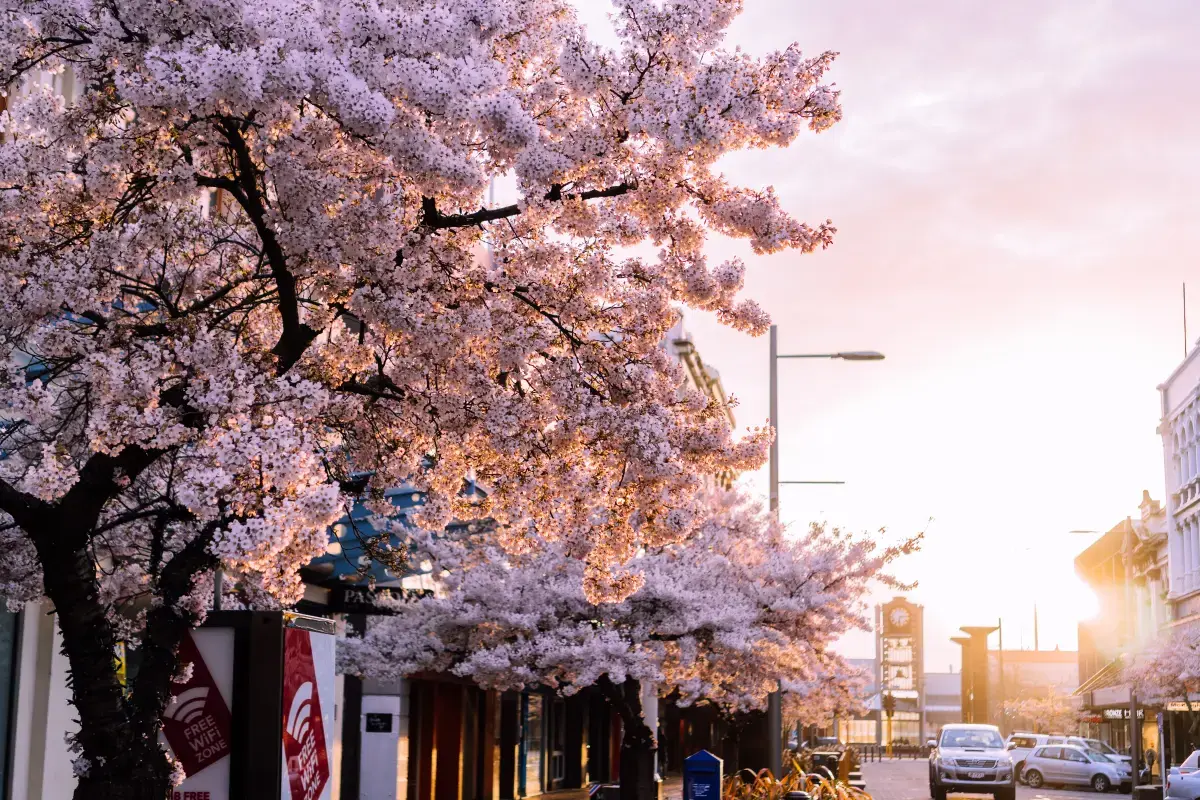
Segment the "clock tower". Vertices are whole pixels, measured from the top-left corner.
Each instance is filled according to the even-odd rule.
[[[879,730],[880,744],[886,745],[890,743],[920,745],[924,743],[928,733],[924,730],[924,704],[923,607],[902,597],[896,597],[876,609],[877,683],[879,687]]]

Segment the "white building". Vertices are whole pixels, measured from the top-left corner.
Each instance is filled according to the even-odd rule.
[[[1171,618],[1176,625],[1200,618],[1200,349],[1191,352],[1165,382],[1158,387],[1161,395],[1161,421],[1158,429],[1163,441],[1169,562],[1168,601],[1172,607]]]

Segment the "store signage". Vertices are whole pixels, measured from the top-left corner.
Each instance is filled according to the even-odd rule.
[[[393,613],[392,609],[380,604],[380,600],[391,602],[407,602],[433,595],[432,589],[377,588],[373,590],[365,587],[336,587],[331,592],[328,610],[333,613],[358,613],[387,615]]]
[[[1125,708],[1112,708],[1103,710],[1103,715],[1105,719],[1122,719],[1127,720],[1130,718],[1129,709]],[[1144,710],[1139,707],[1137,714],[1138,719],[1144,719]]]
[[[365,716],[365,732],[372,733],[390,733],[392,730],[393,715],[389,713],[367,713]]]
[[[289,788],[291,800],[318,800],[330,779],[329,760],[319,685],[311,638],[326,635],[297,628],[285,628],[283,690],[283,748],[286,767],[286,784]]]

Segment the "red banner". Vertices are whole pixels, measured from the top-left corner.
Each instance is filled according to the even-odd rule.
[[[209,671],[190,634],[182,639],[179,650],[180,666],[191,664],[191,676],[185,683],[173,683],[172,691],[174,698],[163,714],[163,733],[187,775],[192,776],[230,753],[231,715],[227,705]]]
[[[309,631],[288,627],[285,631],[283,690],[283,743],[292,800],[317,800],[330,777],[318,686]]]

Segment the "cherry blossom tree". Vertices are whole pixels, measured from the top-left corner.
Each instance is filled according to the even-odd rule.
[[[1,13],[0,68],[13,93],[0,120],[0,348],[0,406],[7,421],[0,433],[0,584],[10,599],[49,597],[63,635],[78,722],[77,797],[162,798],[170,768],[156,740],[182,637],[203,615],[220,565],[254,603],[294,601],[302,590],[296,570],[325,548],[327,528],[357,495],[383,506],[382,490],[409,480],[428,494],[419,521],[433,531],[464,510],[458,491],[467,477],[489,486],[486,509],[504,551],[546,546],[582,559],[574,574],[590,600],[621,600],[644,580],[628,563],[638,550],[684,540],[696,529],[701,475],[761,464],[770,430],[733,437],[714,405],[680,388],[680,374],[659,344],[681,304],[709,311],[736,329],[759,334],[769,322],[759,306],[739,297],[745,266],[737,260],[709,265],[703,251],[709,232],[747,238],[756,253],[824,248],[835,231],[791,219],[771,190],[736,187],[714,168],[730,150],[788,145],[804,130],[822,131],[840,119],[839,95],[822,81],[834,54],[805,58],[795,46],[756,58],[723,42],[742,0],[616,0],[614,48],[593,43],[565,0],[54,0],[12,0]],[[141,648],[140,668],[126,697],[112,663],[118,637]],[[486,186],[497,175],[515,178],[517,202],[481,208]],[[79,96],[59,97],[39,76],[71,70]]]
[[[1184,702],[1190,721],[1189,733],[1194,736],[1200,729],[1200,707],[1195,707],[1192,699],[1200,690],[1200,631],[1193,626],[1180,629],[1169,636],[1155,641],[1145,652],[1136,655],[1125,669],[1125,677],[1140,701],[1153,705],[1165,705],[1172,702]]]
[[[1075,734],[1078,728],[1080,709],[1068,698],[1058,695],[1050,694],[1045,696],[1008,699],[1001,705],[1001,713],[1009,719],[1012,726],[1018,729],[1026,729],[1038,733],[1056,733]]]
[[[643,719],[642,692],[648,689],[686,705],[704,699],[731,713],[761,708],[780,681],[798,706],[810,696],[808,710],[834,711],[852,692],[841,687],[857,675],[830,647],[847,630],[868,627],[863,598],[874,580],[896,585],[884,570],[894,558],[915,548],[916,540],[880,550],[873,539],[815,525],[802,537],[792,538],[742,494],[722,492],[704,495],[711,509],[687,542],[647,547],[635,563],[645,578],[641,588],[619,602],[595,603],[582,588],[586,559],[562,542],[537,542],[523,553],[505,552],[489,537],[416,535],[414,556],[429,560],[435,573],[443,574],[444,588],[433,597],[395,605],[395,615],[377,621],[362,639],[342,641],[341,669],[364,677],[391,678],[425,671],[446,672],[472,679],[480,686],[503,690],[542,685],[568,695],[590,686],[600,687],[623,721],[620,782],[629,797],[647,797],[653,779],[654,733]]]

